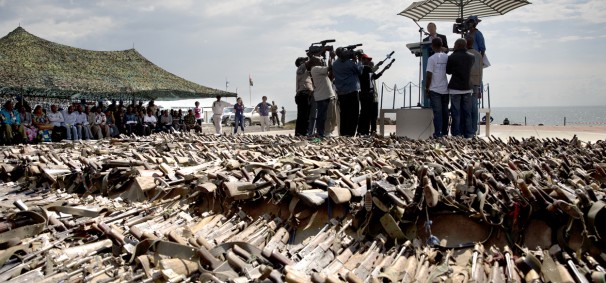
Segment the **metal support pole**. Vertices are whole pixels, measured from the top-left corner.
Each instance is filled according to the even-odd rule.
[[[393,99],[392,109],[395,109],[395,104],[396,90],[397,86],[398,85],[394,84],[394,88]]]
[[[404,92],[404,96],[402,98],[402,109],[406,108],[406,87],[405,85],[402,89]]]
[[[382,105],[383,103],[384,85],[384,83],[382,83],[381,92],[381,98],[380,105],[380,109],[383,109]]]
[[[491,108],[490,101],[490,88],[488,83],[487,85],[488,101],[488,106],[489,110]]]
[[[409,108],[412,108],[411,98],[412,96],[412,82],[410,82],[409,85],[409,94],[410,92],[409,101]]]

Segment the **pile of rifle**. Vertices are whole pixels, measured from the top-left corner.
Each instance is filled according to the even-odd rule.
[[[606,142],[585,143],[578,140],[546,139],[446,139],[418,141],[400,138],[327,138],[316,144],[291,136],[220,136],[183,133],[175,135],[157,134],[146,138],[128,137],[104,141],[51,143],[0,148],[0,282],[23,282],[393,282],[605,282],[606,193]]]

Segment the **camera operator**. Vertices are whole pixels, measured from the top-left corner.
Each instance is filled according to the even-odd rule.
[[[315,121],[315,127],[317,135],[322,139],[325,135],[325,131],[327,119],[328,108],[331,101],[336,96],[333,89],[331,80],[332,74],[331,66],[335,56],[335,53],[331,50],[328,65],[325,65],[319,57],[311,56],[308,64],[314,85],[314,99],[316,103],[317,115]]]
[[[363,69],[360,78],[360,86],[361,90],[359,99],[361,108],[358,126],[358,135],[370,135],[371,121],[375,115],[376,109],[372,109],[375,107],[375,99],[376,93],[374,84],[376,80],[382,76],[382,72],[378,73],[373,72],[376,70],[373,67],[372,58],[366,54],[361,55],[361,61],[363,65]]]
[[[310,112],[310,99],[313,99],[313,85],[310,74],[307,70],[307,68],[304,63],[309,59],[305,57],[298,57],[295,62],[295,66],[297,67],[296,76],[296,92],[295,101],[297,105],[297,115],[295,131],[295,136],[307,136],[308,123]]]
[[[442,51],[446,54],[448,54],[449,50],[447,42],[447,39],[445,35],[437,33],[437,28],[435,23],[431,22],[427,25],[427,32],[428,30],[429,34],[427,37],[422,40],[425,42],[432,42],[432,40],[436,38],[440,38],[442,42]],[[432,47],[429,51],[429,56],[431,56],[435,53]]]
[[[359,77],[362,73],[362,65],[358,63],[354,51],[347,48],[340,47],[336,49],[336,54],[338,58],[333,64],[333,68],[334,83],[338,97],[340,116],[339,132],[341,136],[355,136],[359,115],[359,100],[360,84]]]
[[[484,57],[486,49],[485,43],[483,35],[477,28],[477,26],[481,20],[476,16],[469,16],[467,20],[470,26],[468,34],[470,36],[473,38],[473,49],[477,50],[481,54],[483,58]]]

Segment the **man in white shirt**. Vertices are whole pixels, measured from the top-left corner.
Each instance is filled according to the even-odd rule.
[[[223,109],[230,106],[228,102],[221,101],[221,96],[219,95],[215,97],[217,100],[212,104],[213,118],[213,123],[215,127],[215,129],[216,135],[220,135],[222,132],[222,121]]]
[[[335,55],[331,50],[328,64],[327,66],[323,65],[319,57],[311,56],[308,64],[310,67],[310,72],[314,85],[314,90],[313,94],[316,105],[317,113],[315,125],[317,135],[321,138],[325,137],[326,121],[329,103],[330,103],[331,99],[336,99],[336,95],[333,88],[330,78],[332,70],[332,65]]]
[[[92,134],[88,120],[88,116],[84,110],[83,112],[83,108],[81,104],[78,107],[76,126],[78,130],[78,136],[80,140],[84,139],[89,141],[92,136]]]
[[[143,123],[143,134],[146,135],[150,135],[155,128],[156,128],[157,120],[156,116],[153,114],[151,109],[147,109],[147,115],[144,116]]]
[[[51,105],[51,112],[47,113],[47,116],[51,124],[54,126],[53,131],[53,136],[54,140],[52,141],[59,141],[65,137],[66,129],[63,125],[64,121],[64,119],[63,115],[58,109],[57,105]]]
[[[64,120],[65,126],[67,130],[67,139],[70,140],[77,140],[79,139],[78,130],[77,126],[76,126],[78,118],[78,113],[73,111],[73,106],[69,106],[67,110],[68,111],[64,113],[65,115]]]
[[[107,119],[105,113],[103,113],[102,108],[98,106],[94,115],[94,120],[93,125],[91,130],[97,135],[98,139],[103,139],[104,137],[108,138],[110,137],[109,132],[109,127],[107,124]]]
[[[442,50],[442,41],[439,37],[432,40],[432,49],[434,53],[428,60],[426,72],[426,77],[425,94],[429,96],[433,112],[434,134],[433,136],[437,138],[448,135],[448,131],[449,111],[448,107],[449,103],[448,82],[446,74],[446,68],[448,57]]]

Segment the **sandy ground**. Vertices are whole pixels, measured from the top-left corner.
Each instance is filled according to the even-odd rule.
[[[497,125],[490,125],[490,135],[504,139],[509,137],[522,138],[528,138],[532,137],[541,138],[556,138],[571,139],[576,135],[581,141],[590,142],[594,142],[600,140],[606,140],[606,126],[529,126]],[[253,133],[263,135],[294,135],[294,130],[272,126],[268,132],[260,132],[260,126],[249,126],[246,130],[247,134]],[[396,132],[396,125],[385,125],[385,136]],[[210,125],[204,125],[203,129],[204,133],[214,133],[214,126]],[[486,127],[481,125],[479,137],[486,137]],[[233,127],[223,127],[223,132],[227,134],[233,133]],[[338,129],[336,129],[334,134],[338,134]]]

